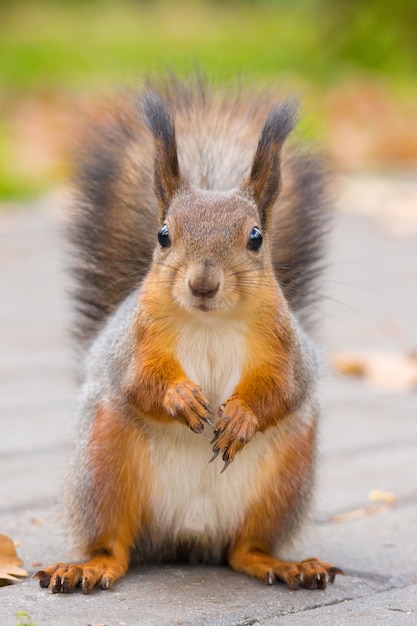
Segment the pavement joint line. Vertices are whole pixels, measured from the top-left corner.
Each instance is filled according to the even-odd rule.
[[[332,600],[312,605],[308,605],[304,607],[297,609],[289,609],[284,612],[278,614],[266,616],[259,619],[259,624],[272,618],[279,618],[284,617],[290,615],[296,615],[311,611],[319,610],[325,607],[333,606],[345,603],[345,602],[356,601],[360,598],[366,597],[371,594],[363,594],[365,595],[350,597],[345,597]],[[385,589],[381,591],[388,591],[391,589]],[[370,593],[374,593],[373,589]]]
[[[386,593],[390,591],[397,590],[406,589],[412,585],[412,583],[399,585],[394,585],[380,589],[370,588],[369,593],[348,597],[339,598],[325,602],[319,603],[314,605],[310,605],[296,609],[288,610],[283,613],[272,616],[268,616],[261,618],[260,622],[269,620],[274,617],[280,618],[289,615],[295,615],[323,609],[324,607],[328,607],[351,602],[356,602],[371,595],[378,595]]]
[[[411,582],[407,584],[397,585],[393,585],[389,587],[380,590],[374,589],[372,591],[372,595],[378,595],[386,593],[390,591],[397,590],[407,589],[407,588],[412,586],[414,584]],[[367,597],[364,594],[363,596],[349,597],[344,598],[339,600],[335,600],[330,602],[326,604],[317,605],[314,609],[319,609],[324,606],[329,606],[339,604],[346,602],[354,602],[361,598]],[[306,607],[299,611],[295,611],[295,613],[300,613],[310,610]]]
[[[407,614],[407,615],[417,613],[417,609],[413,610],[408,610],[400,608],[396,608],[388,607],[387,610],[390,611],[395,612],[399,612]]]

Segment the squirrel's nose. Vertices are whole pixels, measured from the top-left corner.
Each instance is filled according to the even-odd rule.
[[[189,282],[189,286],[191,291],[194,296],[204,298],[213,298],[219,290],[219,282],[214,283],[213,281],[207,280],[203,277],[188,280]]]
[[[207,262],[203,267],[194,268],[190,271],[188,283],[191,293],[196,297],[212,299],[218,292],[220,285],[220,281],[219,274],[216,267],[214,267]]]

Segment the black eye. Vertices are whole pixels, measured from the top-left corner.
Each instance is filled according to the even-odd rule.
[[[262,245],[263,238],[261,233],[258,227],[254,227],[251,232],[248,239],[247,248],[252,251],[259,251]]]
[[[169,231],[168,226],[165,224],[159,229],[158,234],[158,241],[161,247],[162,248],[166,248],[170,246],[171,245],[171,241],[169,235]]]

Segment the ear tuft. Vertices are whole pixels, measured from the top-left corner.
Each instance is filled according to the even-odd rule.
[[[154,181],[154,190],[158,200],[159,206],[159,221],[162,223],[172,198],[180,183],[180,176],[176,142],[175,127],[172,115],[163,99],[157,94],[153,92],[149,92],[143,96],[141,104],[143,115],[145,122],[152,134],[155,142]]]
[[[145,121],[155,140],[160,139],[170,142],[175,142],[175,129],[172,116],[164,100],[156,93],[150,91],[142,97],[142,110]]]
[[[298,117],[298,102],[293,98],[288,98],[271,109],[267,117],[263,130],[261,134],[259,143],[270,144],[274,143],[282,145],[285,140],[296,124]]]
[[[295,125],[297,118],[297,102],[293,99],[287,99],[279,105],[272,108],[269,113],[259,139],[249,178],[246,183],[247,188],[257,204],[260,215],[262,226],[267,228],[270,220],[270,210],[278,195],[280,188],[281,177],[280,170],[280,156],[283,143]]]

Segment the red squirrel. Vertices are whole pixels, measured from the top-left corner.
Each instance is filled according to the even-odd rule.
[[[282,147],[296,120],[296,106],[288,99],[276,105],[270,93],[212,94],[207,86],[171,80],[138,94],[126,93],[90,124],[79,152],[70,235],[81,350],[78,445],[65,482],[66,519],[85,561],[78,563],[57,563],[36,573],[41,585],[54,593],[109,588],[126,573],[133,553],[142,562],[182,559],[212,563],[227,562],[231,568],[271,584],[280,580],[292,588],[324,589],[342,570],[316,558],[291,563],[276,556],[303,522],[312,492],[316,451],[318,357],[309,330],[330,210],[326,189],[326,175],[319,159],[306,152]]]

